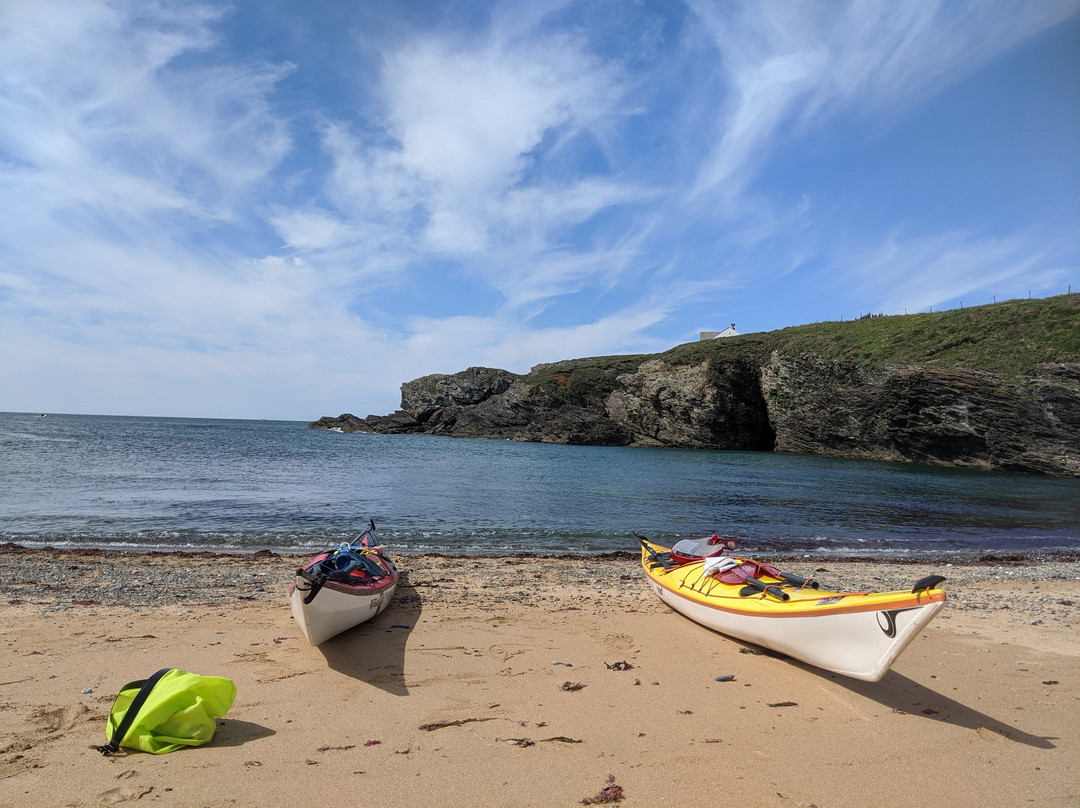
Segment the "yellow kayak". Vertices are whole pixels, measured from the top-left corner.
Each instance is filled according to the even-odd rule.
[[[651,586],[665,603],[690,619],[725,635],[770,649],[826,670],[865,681],[879,681],[904,649],[943,607],[947,596],[938,586],[945,578],[931,575],[915,583],[911,590],[874,593],[822,590],[817,582],[786,573],[773,566],[731,555],[734,542],[712,539],[681,541],[669,549],[641,539],[643,567]]]

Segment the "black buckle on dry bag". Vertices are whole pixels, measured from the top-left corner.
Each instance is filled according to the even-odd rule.
[[[120,751],[120,745],[134,721],[153,688],[164,675],[174,668],[163,668],[145,680],[132,682],[122,688],[121,692],[135,686],[140,685],[140,689],[131,703],[112,735],[108,744],[90,747],[106,755],[114,754]]]

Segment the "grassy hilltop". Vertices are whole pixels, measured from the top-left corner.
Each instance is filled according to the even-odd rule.
[[[556,376],[572,375],[577,387],[588,386],[588,379],[604,387],[603,380],[634,370],[645,360],[659,358],[675,365],[696,364],[709,360],[765,362],[774,350],[791,357],[811,352],[826,360],[849,362],[872,367],[887,365],[914,365],[945,368],[960,367],[1013,378],[1026,374],[1037,364],[1049,362],[1080,362],[1080,293],[1039,299],[1014,300],[988,305],[939,312],[889,316],[869,316],[853,321],[817,323],[764,332],[683,344],[661,354],[599,357],[563,361],[541,366],[523,378],[542,387],[557,381]]]

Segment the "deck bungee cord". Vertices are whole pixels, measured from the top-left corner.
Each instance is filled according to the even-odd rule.
[[[373,520],[369,529],[351,542],[344,542],[321,559],[305,568],[297,568],[297,574],[304,577],[297,584],[299,590],[307,593],[303,600],[305,604],[310,604],[328,581],[351,585],[356,585],[366,580],[374,582],[391,574],[388,561],[381,553],[382,547],[374,543],[375,524]]]

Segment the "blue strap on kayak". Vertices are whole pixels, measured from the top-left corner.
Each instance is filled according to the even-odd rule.
[[[356,569],[361,568],[373,580],[387,576],[388,572],[365,556],[364,552],[356,552],[357,548],[344,544],[329,556],[308,570],[298,569],[298,574],[306,573],[314,577],[309,591],[303,600],[305,604],[310,604],[328,581],[337,581],[343,583],[356,583],[349,578]]]

